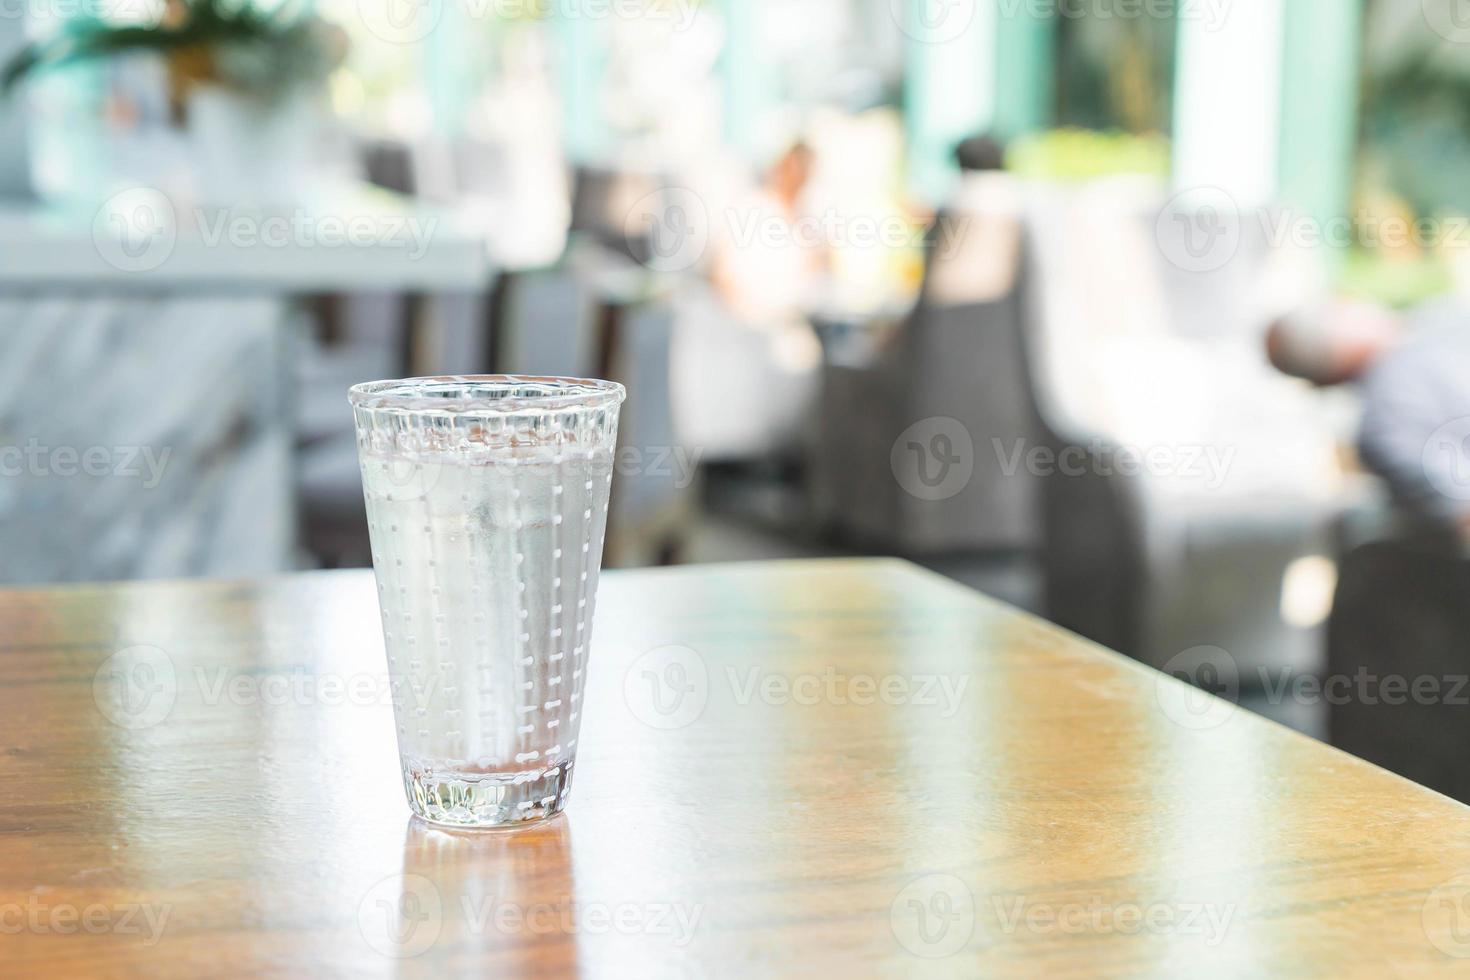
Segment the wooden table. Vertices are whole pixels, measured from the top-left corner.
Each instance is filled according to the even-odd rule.
[[[410,820],[399,783],[371,575],[333,572],[248,584],[168,583],[0,592],[0,974],[464,976],[717,974],[1124,976],[1412,976],[1470,967],[1470,812],[1449,800],[1230,707],[1185,701],[1182,686],[904,563],[854,560],[609,574],[604,586],[576,787],[568,814],[525,832],[450,833]]]

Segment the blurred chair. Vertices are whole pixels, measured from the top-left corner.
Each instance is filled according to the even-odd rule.
[[[636,262],[646,263],[653,252],[649,229],[638,229],[630,220],[650,197],[664,192],[670,182],[667,177],[635,170],[616,170],[582,167],[574,173],[570,209],[570,230],[573,235],[586,239]]]
[[[297,491],[302,546],[315,563],[329,567],[351,567],[371,564],[353,420],[345,393],[355,383],[407,375],[417,347],[416,322],[421,306],[417,298],[387,293],[350,293],[316,297],[313,304],[318,328],[300,341],[294,360],[297,397]],[[371,184],[402,195],[413,195],[421,168],[413,147],[400,139],[364,139],[358,150],[363,176]]]
[[[604,318],[604,328],[616,332],[603,337],[604,375],[624,383],[629,393],[619,425],[619,448],[607,538],[607,562],[616,566],[671,564],[679,560],[694,521],[698,499],[698,455],[679,437],[673,403],[674,379],[671,370],[671,351],[676,328],[677,306],[665,295],[629,306],[614,319]]]
[[[993,443],[1037,445],[1043,433],[1031,402],[1024,348],[1024,275],[1006,295],[991,302],[949,306],[923,300],[892,343],[870,367],[829,365],[824,372],[819,436],[814,447],[813,492],[818,518],[854,544],[912,555],[967,551],[1021,554],[1034,550],[1041,542],[1039,484],[1024,471],[1004,473],[1005,456]],[[939,418],[958,421],[972,441],[974,474],[961,492],[940,500],[924,500],[905,489],[892,470],[896,443],[909,427]]]
[[[1010,454],[1043,444],[1046,436],[1033,402],[1026,339],[1030,272],[1019,214],[1004,208],[942,215],[931,237],[924,287],[917,307],[890,342],[865,366],[828,363],[823,372],[818,434],[812,446],[811,491],[817,523],[849,546],[908,556],[1021,605],[1036,605],[1035,565],[1042,539],[1040,478],[1023,467],[1009,472]],[[934,500],[913,479],[931,460],[911,455],[949,452],[974,471],[963,486]]]
[[[1072,194],[1042,195],[1032,205],[1040,293],[1032,337],[1035,397],[1055,451],[1086,462],[1075,475],[1058,474],[1045,481],[1045,610],[1059,624],[1157,666],[1198,645],[1224,648],[1249,680],[1261,666],[1315,670],[1320,664],[1320,631],[1312,612],[1327,605],[1302,594],[1313,587],[1312,575],[1291,577],[1300,560],[1331,556],[1330,530],[1349,502],[1337,458],[1338,433],[1321,397],[1277,373],[1265,362],[1259,318],[1248,283],[1261,281],[1269,253],[1260,221],[1235,219],[1233,250],[1213,268],[1190,271],[1191,252],[1171,235],[1191,232],[1159,217],[1158,193],[1110,185]],[[1121,451],[1140,461],[1159,453],[1165,466],[1119,465]]]
[[[407,362],[401,325],[393,311],[394,297],[341,296],[341,323],[327,344],[318,336],[300,337],[294,362],[298,409],[296,420],[297,486],[302,544],[318,564],[328,567],[358,567],[371,563],[353,417],[347,400],[347,389],[360,382],[403,376]]]
[[[499,368],[508,374],[590,377],[597,371],[599,294],[584,264],[592,259],[577,259],[586,249],[575,245],[566,259],[548,268],[519,272],[507,281],[500,345],[501,359]]]
[[[1470,631],[1470,560],[1454,548],[1455,534],[1447,527],[1436,532],[1392,537],[1364,544],[1344,557],[1328,633],[1328,677],[1341,679],[1329,690],[1330,735],[1333,745],[1463,802],[1470,803],[1470,770],[1465,763],[1466,744],[1470,744],[1470,659],[1465,644]]]
[[[743,321],[728,310],[704,281],[687,280],[676,295],[677,317],[672,349],[674,384],[671,396],[682,443],[699,447],[702,459],[712,463],[772,462],[800,456],[802,432],[808,431],[820,384],[820,358],[810,329],[805,324],[755,324]]]
[[[0,582],[15,583],[205,576],[258,576],[291,568],[294,538],[291,393],[287,363],[288,308],[279,300],[114,297],[74,299],[11,296],[0,304],[0,522]]]
[[[930,288],[894,346],[868,368],[827,368],[814,483],[819,517],[852,542],[927,560],[947,554],[994,555],[1018,568],[1038,558],[1046,615],[1068,628],[1157,666],[1196,646],[1224,647],[1247,674],[1262,665],[1314,668],[1320,663],[1320,634],[1311,621],[1313,601],[1286,594],[1287,581],[1302,559],[1331,555],[1330,529],[1345,505],[1331,423],[1317,396],[1269,368],[1241,284],[1261,274],[1267,246],[1255,223],[1241,222],[1236,251],[1214,271],[1191,272],[1170,263],[1172,223],[1158,221],[1160,193],[1151,187],[1110,185],[1081,189],[1033,189],[1025,204],[1027,244],[1012,293],[985,303],[941,305]],[[945,419],[955,420],[973,444],[974,475],[961,491],[938,501],[905,491],[895,470],[895,442],[907,428],[920,449],[944,432]],[[996,251],[954,250],[961,265]],[[1162,452],[1168,473],[1141,464]],[[1140,465],[1120,466],[1120,453],[1132,454]],[[1312,588],[1312,576],[1298,576],[1300,591]],[[943,277],[965,284],[951,267]]]
[[[486,295],[441,295],[434,297],[432,322],[428,296],[362,292],[316,298],[318,329],[297,351],[298,427],[298,488],[302,543],[316,562],[329,567],[362,566],[371,562],[353,420],[345,395],[350,385],[371,380],[441,372],[478,373],[494,366],[496,318],[505,291],[498,276],[495,284],[486,283]],[[482,146],[426,141],[410,144],[397,139],[366,140],[359,149],[363,171],[369,182],[403,196],[425,194],[438,200],[453,200],[462,211],[472,205],[455,199],[461,176],[493,169]]]
[[[521,272],[509,281],[502,351],[507,372],[520,374],[603,377],[622,382],[630,392],[620,419],[618,459],[608,524],[605,564],[622,567],[669,563],[682,551],[694,516],[698,487],[694,465],[700,460],[676,430],[672,355],[679,305],[669,290],[677,283],[656,276],[624,254],[584,237],[576,240],[562,261],[550,268]]]

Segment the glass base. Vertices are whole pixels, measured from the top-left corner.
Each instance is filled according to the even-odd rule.
[[[563,809],[570,790],[572,762],[568,761],[549,768],[515,773],[485,773],[432,767],[405,763],[403,772],[405,788],[410,807],[418,816],[432,823],[461,828],[508,828],[535,823],[553,817]]]

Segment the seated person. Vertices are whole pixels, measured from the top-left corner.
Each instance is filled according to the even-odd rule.
[[[975,136],[960,142],[954,154],[961,173],[960,183],[949,204],[941,209],[926,238],[927,255],[923,301],[932,304],[954,306],[992,302],[1006,297],[1014,286],[1021,259],[1021,200],[1017,179],[1005,171],[1004,145],[987,136]]]
[[[1397,503],[1413,515],[1455,528],[1470,545],[1470,311],[1453,302],[1428,304],[1403,316],[1364,304],[1335,304],[1313,314],[1295,314],[1274,325],[1268,336],[1268,354],[1279,369],[1322,385],[1357,382],[1364,402],[1358,446],[1364,463],[1387,482]]]

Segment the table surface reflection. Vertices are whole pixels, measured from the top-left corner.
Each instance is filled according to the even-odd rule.
[[[576,785],[567,814],[523,832],[448,832],[410,819],[399,780],[372,576],[364,571],[302,575],[255,583],[159,583],[0,592],[0,970],[29,974],[461,976],[767,974],[1088,976],[1417,975],[1470,965],[1470,840],[1470,811],[1429,791],[1202,695],[1038,621],[899,561],[831,561],[610,573],[603,584]]]

